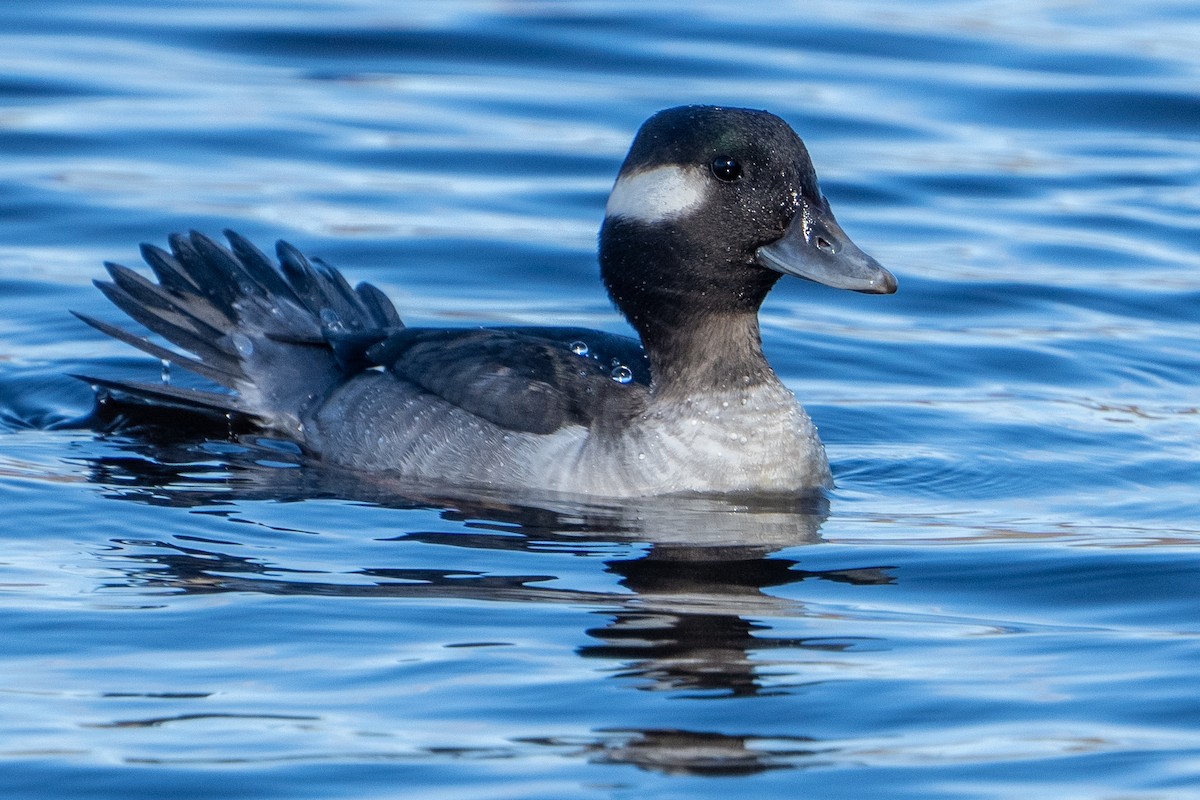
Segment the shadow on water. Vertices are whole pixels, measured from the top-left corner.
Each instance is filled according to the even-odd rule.
[[[82,471],[112,499],[238,517],[246,501],[296,502],[328,498],[385,509],[422,510],[463,527],[449,531],[413,530],[373,538],[377,541],[438,546],[452,555],[446,567],[357,567],[354,583],[321,581],[318,574],[220,550],[220,542],[173,536],[169,541],[112,540],[123,553],[108,564],[122,575],[101,589],[200,594],[233,593],[559,604],[589,607],[601,622],[585,630],[592,642],[576,649],[580,658],[611,663],[610,676],[636,691],[666,691],[699,698],[748,697],[788,692],[759,653],[779,649],[833,654],[856,646],[858,638],[769,637],[757,619],[801,614],[803,605],[767,590],[811,580],[874,586],[894,581],[887,566],[809,572],[779,551],[816,542],[829,507],[825,497],[668,498],[607,502],[557,496],[527,497],[425,488],[313,466],[290,446],[248,435],[181,441],[177,435],[146,428],[131,438],[119,431],[119,454],[85,458]],[[823,747],[817,742],[685,729],[596,729],[587,737],[518,739],[513,743],[602,764],[627,764],[666,774],[737,775],[816,764]],[[594,591],[550,585],[562,576],[471,571],[455,566],[452,551],[459,548],[536,554],[548,552],[605,557],[604,569],[621,591]]]

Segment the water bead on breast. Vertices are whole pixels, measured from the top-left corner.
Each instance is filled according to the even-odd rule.
[[[613,368],[610,374],[612,380],[620,384],[627,384],[633,381],[633,371],[629,367],[619,364]]]

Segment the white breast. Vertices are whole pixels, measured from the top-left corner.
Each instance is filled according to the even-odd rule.
[[[582,441],[564,435],[563,447],[545,463],[539,482],[555,490],[619,496],[697,492],[772,491],[788,492],[830,486],[831,477],[825,452],[810,418],[787,389],[778,384],[722,395],[652,403],[644,416],[618,433],[593,432]]]

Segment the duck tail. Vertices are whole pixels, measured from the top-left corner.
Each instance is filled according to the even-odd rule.
[[[347,378],[370,366],[364,351],[403,325],[393,305],[379,289],[364,283],[353,289],[337,270],[318,260],[311,261],[285,241],[277,242],[278,266],[241,235],[226,230],[229,248],[195,231],[170,236],[170,252],[145,244],[140,250],[157,283],[120,264],[105,263],[112,281],[94,281],[102,293],[132,319],[180,350],[173,349],[104,321],[74,312],[78,318],[105,334],[212,381],[224,390],[207,391],[132,381],[79,376],[104,392],[150,406],[179,408],[209,416],[245,418],[260,426],[293,433],[300,429],[303,410]]]

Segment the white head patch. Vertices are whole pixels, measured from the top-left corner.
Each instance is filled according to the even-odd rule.
[[[606,205],[606,218],[620,217],[646,223],[654,223],[673,219],[685,214],[699,206],[706,199],[707,181],[703,171],[697,168],[674,165],[667,165],[621,176],[616,183]]]

